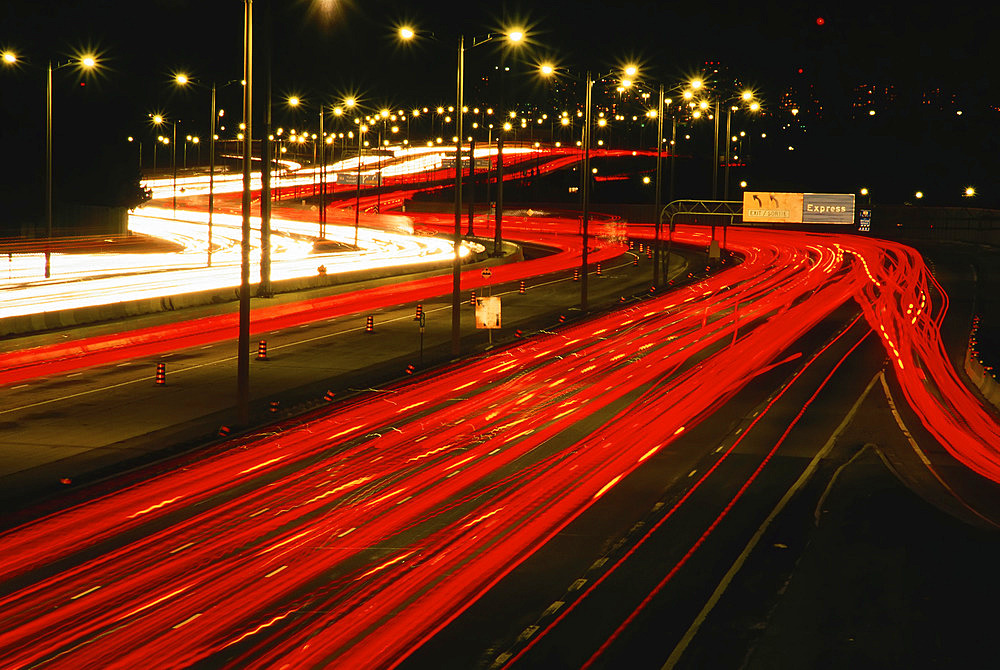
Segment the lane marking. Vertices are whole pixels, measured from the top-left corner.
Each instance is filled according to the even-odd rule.
[[[880,377],[883,389],[891,411],[901,431],[918,457],[933,476],[951,496],[973,514],[994,528],[1000,526],[996,521],[987,517],[971,506],[946,483],[932,466],[929,459],[918,445],[897,410],[896,404],[891,394],[883,371]]]
[[[103,587],[99,585],[92,588],[83,592],[77,594],[71,597],[70,600],[76,600]]]
[[[674,649],[662,667],[665,670],[674,668],[709,614],[718,602],[730,584],[773,521],[797,492],[805,485],[815,472],[821,462],[832,449],[836,441],[849,424],[882,373],[880,370],[869,382],[865,389],[855,402],[847,414],[793,485],[789,488],[757,530],[725,575],[691,625]]]
[[[81,397],[134,384],[150,381],[153,377],[144,377],[139,378],[88,390],[1,410],[0,415],[11,413]],[[309,343],[354,332],[363,331],[364,326],[359,326],[270,347],[272,351]],[[215,365],[227,363],[238,359],[238,354],[203,363],[195,364],[170,372],[174,376],[183,373]],[[383,320],[382,323],[387,323],[412,320],[412,316],[408,313],[399,317]],[[546,286],[562,282],[571,281],[567,278],[534,284],[531,288]],[[451,309],[451,305],[445,305],[435,308],[425,308],[424,313],[433,313]],[[518,293],[516,288],[496,295],[505,295]],[[158,355],[161,359],[172,356],[175,352]],[[341,318],[346,318],[351,315],[346,315],[339,317],[334,317],[331,321]],[[281,331],[271,331],[272,335]],[[255,347],[252,352],[257,352]]]

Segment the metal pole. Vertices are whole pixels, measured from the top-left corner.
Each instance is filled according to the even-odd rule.
[[[586,72],[585,97],[585,124],[583,138],[584,151],[583,172],[582,240],[581,281],[581,310],[585,312],[588,310],[588,261],[589,233],[588,229],[589,221],[589,194],[590,172],[590,140],[592,79],[591,70]]]
[[[250,294],[249,277],[250,273],[251,195],[252,106],[252,0],[244,0],[245,5],[244,48],[244,93],[243,110],[244,124],[242,218],[241,259],[241,279],[239,299],[239,328],[238,341],[237,396],[238,423],[245,426],[249,423],[249,344]]]
[[[494,244],[493,256],[499,256],[502,252],[502,222],[503,200],[503,178],[504,172],[503,167],[503,149],[504,143],[503,128],[502,125],[498,131],[497,148],[496,175],[496,203],[494,215],[495,219]]]
[[[718,200],[717,187],[718,176],[719,142],[719,102],[717,98],[714,105],[714,131],[713,144],[712,167],[712,200]]]
[[[462,108],[464,100],[463,80],[464,76],[464,35],[459,37],[456,94],[457,101],[456,108],[456,150],[454,244],[453,277],[452,308],[452,340],[451,351],[453,357],[461,354],[461,262],[460,253],[462,239],[461,235],[462,179],[461,156],[462,138]]]
[[[653,256],[654,276],[654,285],[657,286],[661,284],[660,273],[660,221],[662,178],[662,162],[663,124],[662,120],[664,109],[664,87],[660,83],[659,90],[659,101],[657,111],[657,150],[654,209],[654,252]]]
[[[210,135],[210,163],[208,207],[207,264],[211,268],[212,246],[212,233],[214,206],[214,195],[215,151],[216,107],[216,85],[214,81],[211,88],[211,112]]]
[[[360,200],[361,178],[361,168],[362,150],[363,146],[362,141],[362,127],[359,123],[358,130],[358,152],[357,157],[358,163],[356,179],[356,195],[355,218],[355,226],[354,245],[356,248],[358,244],[359,222]]]
[[[176,144],[177,130],[177,121],[172,123],[172,145],[171,159],[173,175],[173,215],[176,219],[177,180]]]
[[[725,155],[724,178],[724,200],[729,200],[729,183],[730,169],[731,125],[732,105],[728,105],[727,114],[726,132]]]
[[[502,223],[503,201],[503,179],[504,171],[503,167],[504,123],[506,118],[503,111],[504,107],[504,91],[505,51],[501,55],[500,77],[499,81],[500,85],[498,126],[496,179],[497,183],[497,195],[495,213],[495,223],[493,256],[502,256]]]
[[[385,123],[383,119],[383,129],[379,131],[378,138],[377,164],[376,179],[376,195],[377,199],[375,212],[380,215],[381,199],[382,173],[382,147],[383,135],[385,128]]]
[[[261,251],[260,264],[260,283],[257,290],[258,297],[272,297],[271,274],[271,180],[272,144],[270,140],[272,119],[272,104],[271,49],[272,39],[271,26],[272,6],[270,0],[266,0],[264,7],[263,40],[264,90],[266,98],[264,112],[264,126],[261,141],[261,157],[260,234]]]
[[[324,115],[322,103],[320,106],[319,119],[320,164],[320,187],[319,210],[319,236],[321,240],[325,238],[325,182],[326,160],[326,145],[324,133]]]
[[[676,144],[677,124],[676,117],[672,119],[671,147],[670,156],[670,173],[669,196],[669,202],[673,202],[675,199],[675,178],[674,180],[675,170]]]
[[[51,254],[52,220],[53,216],[52,207],[52,99],[52,66],[49,60],[47,74],[46,103],[46,202],[45,206],[46,220],[46,239],[44,276],[49,279],[51,272]]]
[[[475,187],[474,177],[475,175],[475,140],[471,138],[470,145],[469,187],[468,217],[468,224],[467,235],[470,236],[474,235],[473,227],[474,213]]]

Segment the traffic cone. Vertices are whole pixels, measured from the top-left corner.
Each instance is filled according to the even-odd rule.
[[[366,320],[365,333],[370,334],[374,332],[374,317],[371,315],[367,315]]]
[[[267,347],[266,340],[261,340],[258,344],[258,350],[257,354],[256,359],[260,361],[264,361],[268,360],[267,355]]]
[[[526,292],[526,287],[525,280],[521,280],[519,284],[519,294],[525,294]]]
[[[423,309],[422,304],[418,303],[416,306],[415,315],[413,321],[419,321],[423,313]]]
[[[155,382],[156,385],[165,385],[166,381],[165,376],[165,363],[159,362],[156,367]]]
[[[475,290],[471,291],[470,305],[474,307],[476,306],[476,294]]]
[[[280,401],[274,400],[276,401],[271,401],[269,407],[269,411],[272,413],[277,413],[280,405]]]
[[[573,280],[575,281],[579,281],[580,277],[580,273],[578,269],[574,269],[574,275]]]
[[[405,371],[406,373],[411,375],[413,374],[415,370],[415,366],[411,364],[409,365],[408,365]]]
[[[218,433],[219,437],[224,437],[226,436],[231,432],[229,427],[224,425],[219,428]]]
[[[335,396],[335,394],[332,390],[328,390],[324,396],[324,400],[328,402],[333,400]]]
[[[601,264],[597,262],[596,267],[596,274],[597,276],[601,276],[602,274],[601,268]]]
[[[634,266],[638,266],[639,260],[638,261],[638,256],[635,256],[633,259],[632,265]]]
[[[560,323],[564,323],[566,320],[566,319],[565,315],[560,315],[558,320],[559,320]]]
[[[521,330],[520,329],[516,329],[518,330],[515,330],[515,337],[519,338],[522,337],[523,334]]]

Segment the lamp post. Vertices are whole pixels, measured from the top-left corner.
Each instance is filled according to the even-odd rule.
[[[173,212],[176,217],[177,178],[176,143],[177,121],[172,122],[168,121],[160,114],[155,114],[150,117],[156,126],[169,125],[172,130],[172,137],[168,140],[172,146],[171,153],[171,166],[173,177],[173,199]],[[168,138],[163,138],[166,144]]]
[[[661,251],[661,225],[660,216],[662,208],[662,146],[664,141],[663,132],[663,117],[674,100],[665,97],[666,90],[662,82],[658,87],[658,103],[656,108],[648,111],[646,116],[657,117],[657,151],[654,208],[654,242],[653,246],[654,270],[653,285],[660,285],[661,279],[665,281],[669,272],[669,246],[665,260]],[[674,201],[674,177],[677,116],[673,113],[670,147],[669,203]],[[628,88],[634,85],[645,90],[643,94],[644,99],[651,97],[651,89],[631,79],[637,75],[637,67],[630,66],[625,69],[625,75],[630,78],[623,81],[623,87]],[[696,89],[701,87],[701,80],[695,80],[685,85],[674,86],[670,91],[677,91],[687,86]],[[683,97],[689,101],[694,97],[690,89],[683,92]]]
[[[46,235],[45,265],[44,276],[49,279],[51,273],[51,248],[53,211],[52,204],[53,181],[52,176],[52,123],[53,93],[52,76],[55,71],[71,66],[75,66],[86,71],[94,69],[97,65],[96,55],[88,54],[83,54],[76,59],[53,66],[51,59],[47,62],[46,87],[46,154],[45,173],[46,177],[45,196]],[[13,51],[4,51],[0,56],[5,65],[12,66],[19,64],[20,60]]]
[[[314,152],[313,161],[313,169],[316,169],[317,162],[319,162],[320,199],[317,217],[319,229],[319,239],[325,239],[325,149],[319,153],[323,160],[317,161],[317,151],[319,148],[316,142],[322,142],[324,135],[324,106],[320,104],[318,113],[319,119],[319,137],[313,141],[313,148]],[[287,102],[290,107],[297,108],[303,105],[301,98],[293,95],[288,98]],[[305,137],[308,133],[304,131],[300,138]]]
[[[358,142],[356,182],[355,224],[354,246],[357,247],[358,243],[359,227],[360,197],[361,183],[362,152],[363,148],[363,136],[368,130],[367,125],[359,125],[358,130]]]
[[[458,43],[456,89],[455,177],[454,228],[453,233],[454,247],[452,309],[452,341],[451,352],[453,356],[458,356],[461,352],[461,259],[460,255],[462,239],[461,223],[462,213],[462,167],[461,162],[463,138],[464,76],[464,58],[466,49],[464,35],[460,35]],[[524,40],[524,32],[520,30],[511,30],[504,35],[509,43],[516,44]],[[472,39],[469,48],[474,48],[492,40],[498,35],[488,34],[482,37]],[[412,39],[415,35],[414,29],[407,27],[399,29],[399,38],[406,40]],[[498,155],[498,167],[501,160]],[[496,249],[500,246],[495,241]]]
[[[589,219],[589,208],[591,172],[590,163],[590,151],[592,123],[592,91],[594,78],[591,71],[587,70],[585,78],[585,94],[584,125],[582,135],[582,206],[581,227],[582,243],[581,266],[581,310],[585,312],[589,309],[588,296]],[[542,64],[538,71],[544,76],[553,76],[557,70],[550,64]],[[624,71],[625,76],[630,76],[629,72],[634,73],[634,68],[630,67]],[[598,75],[597,81],[609,76],[614,72]],[[564,73],[574,78],[574,76]]]
[[[240,276],[237,381],[237,398],[238,420],[240,424],[246,426],[249,422],[249,342],[250,320],[250,250],[252,121],[252,91],[253,15],[252,0],[244,0],[244,30],[243,79],[244,83],[243,116],[244,131],[243,140],[243,175],[241,245],[241,269]]]
[[[732,113],[740,109],[738,106],[730,105],[727,111],[726,132],[726,145],[725,158],[724,181],[724,200],[729,200],[729,184],[730,158],[730,151],[732,139],[731,134],[731,123]],[[752,91],[747,90],[742,92],[739,99],[747,103],[749,111],[758,112],[760,108],[759,102],[755,99]]]

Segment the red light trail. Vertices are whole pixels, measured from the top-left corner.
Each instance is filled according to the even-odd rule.
[[[915,251],[903,245],[856,236],[730,228],[727,243],[744,261],[707,278],[648,300],[398,384],[235,443],[223,453],[3,533],[0,563],[0,657],[6,667],[184,667],[201,661],[231,667],[391,667],[398,664],[653,455],[662,452],[765,370],[801,358],[794,345],[840,306],[854,299],[883,345],[908,402],[929,430],[955,458],[986,477],[1000,482],[1000,428],[960,381],[945,353],[939,331],[948,300]],[[444,290],[435,278],[395,286],[384,295],[361,293],[276,308],[260,315],[266,329],[348,313],[379,298],[396,304]],[[502,282],[576,266],[579,251],[574,220],[524,218],[504,225],[522,239],[560,242],[564,252],[545,259],[495,268],[493,282]],[[175,339],[133,332],[136,342],[149,335],[151,348],[188,346],[215,332],[202,321],[176,327]],[[704,247],[709,239],[705,228],[679,226],[673,241]],[[602,259],[620,254],[618,241],[597,242]],[[37,359],[38,367],[62,365],[63,352]],[[414,218],[420,226],[449,225],[432,215]],[[471,275],[467,288],[484,284]],[[580,432],[589,418],[598,425]],[[756,474],[733,497],[734,504]]]

